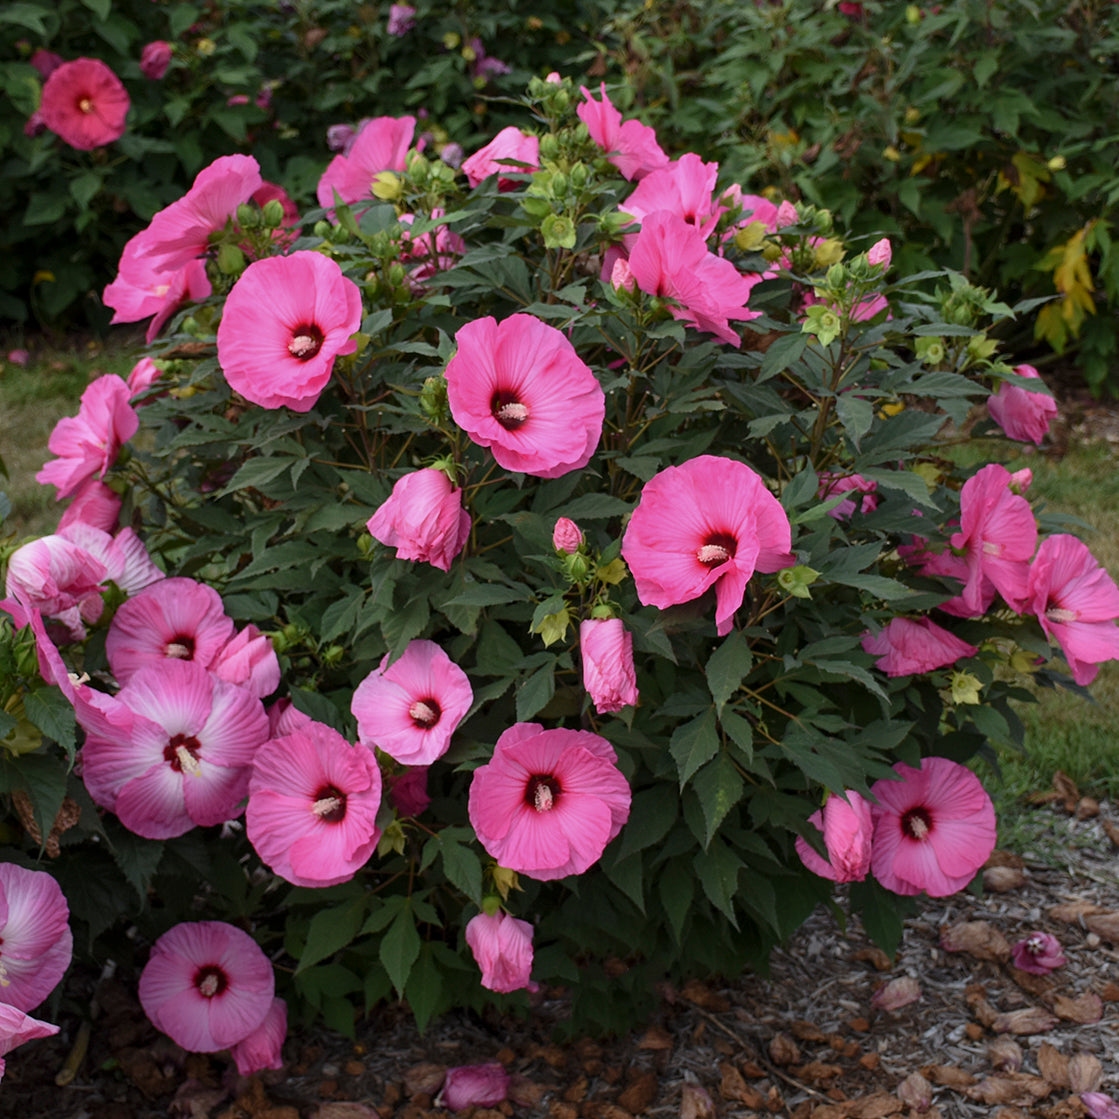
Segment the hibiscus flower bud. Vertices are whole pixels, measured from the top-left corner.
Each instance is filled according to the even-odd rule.
[[[566,517],[560,517],[556,522],[553,533],[553,545],[557,552],[561,552],[569,555],[577,552],[583,542],[583,533],[575,522]]]
[[[620,618],[584,620],[580,626],[580,643],[584,684],[598,713],[613,713],[628,705],[636,704],[638,696],[632,647],[633,635],[626,630]]]

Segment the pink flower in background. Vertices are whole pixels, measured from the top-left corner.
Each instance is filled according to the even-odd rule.
[[[155,565],[142,542],[131,527],[122,528],[113,536],[87,524],[77,522],[60,529],[59,534],[83,549],[105,566],[107,579],[113,582],[127,594],[132,595],[165,578],[164,573]]]
[[[607,844],[617,835],[629,815],[631,795],[628,783],[617,768],[615,751],[605,739],[590,732],[561,729],[544,730],[539,724],[517,723],[499,737],[491,761],[475,770],[470,788],[468,809],[472,826],[486,851],[502,865],[543,882],[582,873],[600,858]]]
[[[868,250],[867,255],[868,262],[872,265],[881,266],[884,271],[888,269],[892,260],[892,247],[888,238],[883,238],[878,241]]]
[[[138,992],[141,1004],[152,1024],[190,1052],[216,1052],[242,1043],[260,1027],[274,1004],[274,977],[271,963],[249,934],[220,920],[177,924],[156,941],[139,979]]]
[[[477,187],[487,178],[502,171],[527,175],[531,172],[539,169],[539,141],[536,136],[525,134],[512,125],[500,131],[494,139],[463,161],[461,165],[471,187]],[[499,190],[508,191],[517,189],[519,182],[502,176],[498,181]]]
[[[493,915],[479,913],[468,922],[465,932],[465,938],[482,973],[481,986],[503,994],[524,989],[536,989],[530,978],[533,959],[533,926],[528,922],[514,918],[502,910]]]
[[[60,1031],[58,1026],[29,1016],[15,1007],[0,1001],[0,1080],[5,1072],[4,1056],[20,1045],[31,1040],[54,1035]]]
[[[611,286],[618,291],[633,292],[637,287],[637,283],[631,267],[628,258],[619,256],[613,262],[609,277]]]
[[[829,511],[829,515],[838,520],[848,519],[857,511],[868,513],[876,510],[878,503],[876,482],[856,474],[841,477],[823,471],[819,476],[818,498],[824,499],[849,492],[854,496],[841,502]]]
[[[642,223],[652,214],[663,211],[675,215],[700,232],[704,239],[711,233],[726,208],[713,194],[718,174],[718,163],[705,163],[697,154],[688,153],[663,167],[650,171],[624,201],[619,205],[619,209]]]
[[[1035,975],[1044,975],[1068,963],[1060,943],[1053,935],[1038,931],[1031,934],[1015,943],[1011,951],[1011,961],[1015,967]]]
[[[241,1041],[229,1048],[240,1076],[249,1076],[256,1072],[267,1069],[279,1069],[283,1068],[282,1048],[287,1032],[287,1007],[284,999],[274,998],[264,1020],[254,1031]]]
[[[112,489],[96,478],[90,478],[81,485],[60,517],[58,527],[60,533],[75,522],[84,523],[112,535],[118,529],[122,500]]]
[[[399,216],[400,223],[406,227],[402,238],[400,260],[409,267],[409,281],[414,291],[420,291],[441,272],[453,266],[455,259],[466,251],[466,244],[462,237],[446,226],[441,226],[427,233],[416,236],[411,235],[410,228],[415,220],[415,215],[406,213]],[[434,220],[444,216],[444,210],[435,207],[429,216]]]
[[[396,810],[402,817],[418,817],[430,804],[431,800],[427,790],[428,766],[414,766],[385,778],[390,800]]]
[[[507,1098],[510,1078],[503,1066],[497,1062],[483,1065],[454,1067],[448,1070],[442,1089],[435,1102],[436,1106],[458,1111],[472,1107],[483,1108],[493,1108]]]
[[[42,79],[47,79],[64,61],[62,57],[56,53],[39,47],[34,51],[29,60],[30,64],[40,73]]]
[[[967,885],[983,865],[996,844],[995,809],[977,777],[965,767],[942,757],[923,758],[919,770],[900,762],[893,767],[902,780],[881,779],[872,786],[874,827],[871,870],[876,880],[887,889],[903,896],[923,892],[935,897],[951,895]]]
[[[21,367],[26,367],[30,360],[30,354],[27,349],[17,348],[9,351],[7,355],[7,360]]]
[[[0,863],[0,1002],[27,1013],[43,1002],[62,978],[71,962],[73,938],[69,926],[69,911],[67,902],[56,880],[49,873],[26,869],[11,863]]]
[[[1048,639],[1059,643],[1077,684],[1085,685],[1094,680],[1100,663],[1119,657],[1119,588],[1081,540],[1068,534],[1057,534],[1044,539],[1029,570],[1025,611],[1037,616]]]
[[[310,716],[297,709],[291,700],[286,698],[275,701],[267,709],[269,724],[269,738],[274,739],[288,735],[305,728],[313,722]]]
[[[714,334],[731,345],[739,346],[742,340],[730,326],[730,320],[751,320],[761,313],[746,308],[752,288],[763,278],[761,274],[744,275],[728,260],[708,251],[704,235],[678,214],[660,211],[646,217],[630,251],[629,265],[638,287],[649,294],[673,299],[679,306],[669,307],[672,317]]]
[[[178,272],[191,261],[208,253],[210,234],[224,230],[227,221],[234,217],[238,206],[248,201],[262,184],[259,166],[254,157],[243,155],[220,156],[200,171],[186,194],[155,214],[148,226],[129,241],[122,256],[122,264],[128,256],[141,260],[149,272]]]
[[[160,80],[165,76],[173,56],[173,47],[169,42],[162,40],[156,40],[146,44],[141,52],[140,69],[145,78],[152,80]]]
[[[891,677],[925,673],[952,664],[961,657],[974,656],[979,649],[961,640],[926,617],[914,619],[895,617],[874,637],[868,632],[863,635],[861,644],[864,651],[879,658],[875,665]]]
[[[704,455],[658,472],[644,487],[623,538],[622,554],[634,577],[640,601],[662,609],[698,598],[711,587],[715,587],[717,633],[729,633],[733,615],[742,603],[746,584],[755,571],[773,573],[796,562],[790,552],[791,530],[786,513],[758,475],[744,463],[718,456]]]
[[[345,276],[336,262],[316,252],[300,251],[287,256],[266,258],[251,263],[230,291],[217,333],[218,358],[229,386],[251,402],[266,408],[288,407],[297,412],[308,412],[329,381],[336,356],[352,353],[357,346],[352,337],[361,324],[361,296],[356,284]]]
[[[209,297],[213,290],[202,260],[190,260],[174,272],[153,271],[145,255],[145,245],[134,238],[126,246],[119,265],[117,278],[103,290],[102,301],[115,311],[111,323],[136,322],[153,315],[145,336],[150,344],[173,314],[186,302],[196,302]]]
[[[60,418],[48,439],[48,448],[57,458],[46,463],[35,477],[42,484],[54,484],[58,489],[57,500],[73,495],[86,480],[95,476],[102,478],[115,462],[121,446],[135,434],[139,425],[138,415],[129,402],[129,392],[125,381],[116,375],[107,374],[92,381],[82,393],[78,416]]]
[[[460,328],[455,337],[457,352],[445,368],[449,406],[454,420],[476,444],[490,448],[497,461],[504,469],[552,479],[587,465],[599,444],[605,411],[605,396],[597,377],[578,355],[564,333],[529,314],[516,313],[499,323],[492,317],[477,319]]]
[[[379,748],[395,760],[406,765],[429,765],[447,751],[453,733],[473,702],[473,693],[467,674],[432,640],[412,640],[398,659],[391,663],[387,653],[377,669],[369,673],[359,684],[352,699],[351,710],[357,721],[359,742],[370,749]]]
[[[553,547],[557,552],[565,554],[573,554],[579,550],[584,540],[583,533],[575,522],[565,516],[557,519],[553,532]]]
[[[587,87],[580,87],[584,100],[576,107],[577,115],[587,128],[592,140],[607,154],[607,158],[628,181],[639,180],[650,172],[668,164],[669,160],[657,141],[654,129],[636,120],[622,121],[621,113],[612,103],[607,95],[605,83],[600,86],[601,101],[595,101]]]
[[[253,694],[262,699],[274,692],[280,683],[281,671],[277,655],[269,637],[259,631],[255,625],[248,624],[239,631],[218,652],[208,666],[209,671],[219,678],[246,688]]]
[[[10,601],[26,609],[35,609],[45,617],[62,624],[71,640],[82,640],[86,635],[85,624],[95,622],[101,617],[107,572],[104,564],[84,548],[59,534],[53,534],[32,541],[20,547],[10,556],[5,584],[5,593]]]
[[[62,64],[52,71],[43,86],[39,110],[43,123],[69,145],[79,150],[87,151],[109,144],[124,134],[130,102],[128,94],[120,80],[104,62],[98,59],[82,57]]]
[[[1050,396],[1042,392],[1034,392],[1003,381],[996,392],[988,398],[987,405],[991,417],[1009,438],[1024,442],[1032,442],[1040,446],[1058,412],[1057,402]],[[1041,379],[1037,370],[1029,364],[1015,366],[1013,372],[1021,377]]]
[[[396,548],[398,558],[426,562],[447,572],[453,560],[462,550],[470,534],[471,518],[462,507],[462,490],[454,486],[443,471],[433,468],[422,468],[398,479],[389,498],[379,507],[367,523],[368,532],[381,543]]]
[[[796,850],[804,865],[816,875],[838,882],[863,881],[870,869],[873,826],[871,804],[857,792],[846,789],[842,795],[829,793],[823,808],[812,814],[807,821],[823,834],[827,858],[822,857],[804,838],[797,836],[795,843]]]
[[[151,358],[145,357],[138,361],[130,372],[126,382],[132,398],[143,394],[161,377],[162,371]]]
[[[778,228],[778,205],[763,196],[744,193],[738,184],[733,184],[722,194],[721,203],[728,208],[739,207],[741,211],[736,223],[736,227],[744,227],[756,222],[762,223],[767,232],[775,232]]]
[[[414,29],[416,22],[416,8],[407,4],[398,4],[394,3],[390,7],[388,20],[386,29],[388,34],[398,37],[402,37]]]
[[[628,705],[636,705],[638,696],[633,655],[633,635],[626,630],[620,618],[586,619],[581,622],[579,636],[584,686],[599,714],[616,712]]]
[[[254,757],[246,816],[246,832],[258,855],[277,875],[298,886],[323,887],[347,881],[369,860],[382,834],[375,823],[382,796],[382,779],[372,751],[353,746],[330,727],[316,722],[262,746]]]
[[[83,781],[95,802],[115,813],[127,828],[147,838],[164,839],[182,835],[195,826],[212,826],[237,816],[248,786],[253,756],[267,737],[268,721],[262,703],[247,690],[218,679],[194,662],[170,660],[138,670],[115,697],[100,697],[97,708],[79,704],[76,717],[88,734],[81,752]]]
[[[334,157],[328,165],[317,186],[317,198],[320,205],[333,213],[335,191],[343,203],[351,204],[372,199],[371,185],[381,171],[401,171],[405,169],[407,153],[413,141],[416,119],[411,116],[396,118],[384,116],[367,120],[343,153]]]

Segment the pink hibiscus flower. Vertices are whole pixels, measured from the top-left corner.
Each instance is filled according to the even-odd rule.
[[[1068,963],[1059,941],[1052,935],[1042,932],[1035,932],[1015,943],[1011,951],[1011,961],[1015,967],[1034,975],[1044,975]]]
[[[48,448],[57,458],[46,463],[35,477],[42,484],[54,484],[58,489],[56,500],[71,496],[89,479],[95,476],[103,478],[116,461],[121,446],[135,435],[139,425],[139,416],[130,403],[130,393],[124,380],[114,374],[107,374],[92,381],[82,393],[78,416],[60,418],[49,437]]]
[[[391,664],[387,653],[378,668],[366,676],[357,687],[350,707],[357,721],[359,742],[370,749],[379,748],[400,763],[407,765],[429,765],[447,751],[454,731],[471,706],[473,693],[467,676],[434,641],[412,640],[398,659]]]
[[[413,291],[420,292],[443,271],[453,266],[455,259],[466,251],[466,244],[462,237],[444,224],[425,234],[414,236],[409,231],[415,220],[415,215],[406,213],[399,216],[399,221],[405,228],[401,242],[401,260],[408,268],[409,283]],[[444,216],[444,210],[435,207],[430,216],[433,220]]]
[[[793,564],[790,521],[780,504],[753,469],[738,461],[706,454],[660,472],[647,482],[625,532],[621,553],[633,574],[640,602],[662,609],[698,598],[713,585],[716,593],[716,624],[719,635],[729,633],[733,616],[743,600],[746,584],[755,571],[771,573]]]
[[[84,523],[111,535],[118,530],[122,498],[97,478],[90,478],[80,486],[59,520],[58,527],[60,533],[74,523]]]
[[[0,1002],[0,1080],[6,1070],[4,1056],[20,1045],[31,1040],[54,1035],[60,1031],[58,1026],[31,1017],[9,1004]]]
[[[380,772],[371,751],[351,745],[331,728],[314,721],[306,727],[262,746],[254,759],[246,817],[246,833],[260,857],[279,876],[299,886],[324,887],[350,880],[374,852],[381,833],[375,822],[383,791]]]
[[[596,101],[586,87],[580,87],[584,100],[577,106],[576,113],[586,126],[592,140],[607,154],[607,158],[628,181],[640,180],[650,172],[667,165],[669,160],[657,141],[655,130],[636,120],[622,121],[621,113],[612,103],[606,93],[606,86],[603,82],[600,87],[601,101]]]
[[[216,1052],[242,1043],[262,1025],[274,1002],[274,977],[271,963],[249,934],[220,920],[177,924],[156,941],[139,979],[138,992],[142,1007],[153,1024],[183,1048],[193,1052]]]
[[[627,631],[621,619],[584,619],[580,625],[579,638],[584,685],[598,713],[612,713],[637,703],[638,695],[633,654],[633,635]]]
[[[878,507],[877,483],[860,475],[837,476],[828,472],[822,472],[819,476],[818,498],[824,499],[843,493],[852,493],[852,497],[845,499],[829,511],[829,515],[838,520],[848,520],[858,509],[865,513],[873,512]]]
[[[433,468],[424,468],[402,476],[394,485],[391,496],[379,507],[367,523],[368,532],[381,543],[396,548],[398,558],[426,562],[447,572],[453,560],[463,548],[470,534],[471,518],[462,507],[462,490],[454,486],[443,471]]]
[[[528,922],[514,918],[502,910],[493,915],[479,913],[468,922],[465,932],[465,938],[482,973],[481,986],[503,994],[524,989],[536,989],[530,978],[533,959],[533,926]]]
[[[49,873],[30,870],[11,863],[0,863],[0,1002],[27,1013],[42,1003],[61,980],[71,962],[73,940],[69,925],[69,909],[65,898],[56,880]]]
[[[351,336],[360,328],[362,310],[360,293],[355,283],[343,275],[338,263],[316,252],[299,251],[285,257],[271,257],[251,263],[229,293],[217,335],[218,358],[230,387],[252,402],[266,408],[288,407],[297,412],[307,412],[314,405],[330,378],[336,356],[354,352],[357,343]]]
[[[826,860],[801,836],[796,837],[795,848],[803,864],[814,874],[838,882],[863,881],[870,869],[873,823],[870,803],[857,792],[846,790],[841,796],[830,792],[823,807],[808,818],[808,822],[822,834],[827,855]]]
[[[319,205],[333,213],[335,191],[344,203],[351,204],[372,198],[371,185],[381,171],[401,171],[405,169],[407,154],[413,138],[416,120],[411,116],[396,118],[385,116],[368,120],[347,146],[345,152],[334,157],[318,182],[317,195]]]
[[[672,299],[680,306],[669,307],[673,317],[715,335],[732,345],[739,346],[742,340],[730,326],[730,320],[751,320],[761,313],[745,308],[752,289],[764,277],[760,274],[744,275],[728,260],[708,251],[704,235],[680,215],[659,210],[646,217],[630,251],[629,266],[639,288],[649,294]]]
[[[1057,402],[1050,396],[1042,392],[1034,392],[1003,381],[995,393],[988,398],[987,405],[991,417],[1009,438],[1024,442],[1032,442],[1040,446],[1058,412]],[[1037,370],[1029,364],[1015,366],[1013,372],[1021,377],[1041,379]]]
[[[895,617],[875,636],[865,632],[860,642],[864,651],[878,657],[877,667],[891,677],[925,673],[953,663],[962,657],[973,656],[978,652],[978,648],[965,642],[925,617],[914,619]]]
[[[471,187],[477,187],[488,177],[503,171],[526,175],[539,169],[539,140],[537,136],[525,134],[512,125],[500,131],[494,139],[462,162],[462,168]],[[505,177],[499,177],[498,184],[500,192],[514,190],[520,185],[518,181]]]
[[[663,211],[675,215],[699,231],[705,240],[714,229],[720,216],[727,209],[713,195],[718,174],[718,163],[705,163],[697,154],[688,153],[663,167],[653,170],[643,177],[631,194],[620,204],[619,209],[642,223],[652,214]]]
[[[474,771],[467,807],[473,828],[486,851],[504,866],[538,880],[551,880],[582,873],[597,861],[628,818],[631,800],[629,785],[617,768],[615,751],[605,739],[590,732],[562,729],[544,730],[539,724],[517,723],[498,738],[492,760]]]
[[[50,74],[43,86],[39,111],[43,123],[69,145],[79,150],[88,151],[115,141],[124,133],[130,102],[128,94],[120,80],[102,60],[83,57],[59,65]]]
[[[893,767],[902,780],[881,779],[872,786],[874,827],[871,869],[876,880],[887,889],[902,895],[925,893],[937,897],[951,895],[967,885],[989,857],[997,839],[994,807],[977,777],[965,767],[942,757],[923,758],[919,770],[899,762]]]
[[[562,332],[529,314],[516,313],[499,323],[489,316],[464,325],[455,336],[457,352],[445,368],[449,406],[454,420],[477,444],[490,448],[497,462],[506,469],[544,478],[554,478],[586,466],[599,444],[605,412],[605,396],[597,378]]]
[[[81,752],[83,781],[95,802],[115,813],[129,829],[147,838],[164,839],[184,834],[193,827],[219,824],[240,814],[239,804],[247,792],[254,753],[267,737],[268,721],[262,703],[246,689],[215,678],[197,663],[169,660],[137,670],[115,698],[100,694],[77,706],[77,719],[88,734]]]
[[[1042,541],[1028,575],[1025,610],[1037,616],[1049,640],[1059,643],[1077,684],[1085,685],[1094,680],[1100,663],[1119,658],[1119,628],[1115,624],[1119,614],[1119,588],[1081,540],[1068,534],[1057,534]]]
[[[145,78],[155,81],[164,78],[173,56],[173,48],[170,42],[162,40],[156,40],[148,43],[142,49],[140,61],[140,69]]]
[[[150,265],[145,253],[146,245],[133,238],[126,246],[120,261],[117,278],[103,290],[102,301],[115,311],[111,323],[137,322],[152,315],[145,337],[150,344],[173,314],[186,302],[196,302],[211,296],[212,287],[202,260],[191,260],[175,271],[155,271]]]
[[[249,1076],[256,1072],[267,1069],[279,1069],[283,1068],[282,1048],[287,1032],[287,1005],[283,999],[274,998],[262,1023],[248,1036],[230,1048],[240,1076]]]

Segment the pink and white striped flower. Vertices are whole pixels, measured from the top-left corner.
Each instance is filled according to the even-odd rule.
[[[7,1004],[27,1013],[43,1002],[62,978],[71,962],[73,938],[69,926],[69,908],[56,879],[46,872],[29,870],[12,863],[0,863],[0,1004]]]

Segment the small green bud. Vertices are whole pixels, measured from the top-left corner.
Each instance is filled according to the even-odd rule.
[[[586,165],[580,162],[576,162],[570,169],[570,177],[572,186],[578,191],[583,190],[587,184],[590,172]]]
[[[236,215],[237,223],[240,228],[247,230],[256,228],[260,223],[260,212],[256,206],[249,203],[243,203],[237,206]]]
[[[564,555],[562,562],[565,573],[573,583],[581,583],[586,579],[590,571],[590,564],[588,559],[582,552],[578,551]]]
[[[405,282],[407,278],[407,272],[403,265],[399,262],[393,262],[387,270],[386,275],[387,282],[394,287],[401,287]]]
[[[419,398],[420,411],[428,418],[437,423],[446,415],[447,400],[446,381],[443,376],[432,376],[425,379]]]
[[[555,214],[549,214],[544,220],[541,226],[545,247],[552,249],[556,248],[571,249],[576,245],[577,231],[574,222],[567,216]]]
[[[554,134],[548,133],[539,138],[539,157],[541,162],[545,162],[555,160],[559,153],[559,145],[557,137]]]
[[[846,271],[842,263],[833,263],[828,269],[826,275],[826,283],[828,287],[834,290],[841,290],[845,287],[846,277]]]
[[[782,589],[794,597],[810,599],[811,595],[808,587],[815,582],[819,575],[819,572],[805,565],[798,565],[790,568],[785,568],[778,572],[777,580]]]
[[[344,647],[334,643],[321,653],[321,658],[324,664],[328,666],[334,666],[340,663],[345,651]]]
[[[502,904],[501,897],[491,894],[484,896],[482,904],[482,911],[488,916],[495,916],[501,908]]]
[[[332,226],[325,220],[321,219],[315,223],[313,230],[314,234],[321,239],[326,240],[330,239],[332,232]]]
[[[217,261],[218,270],[224,275],[231,276],[239,275],[244,269],[246,265],[244,254],[238,246],[226,243],[221,245],[218,252]]]
[[[266,228],[271,229],[277,229],[282,225],[284,216],[283,204],[279,199],[273,198],[264,205],[262,213],[263,222]]]
[[[569,182],[567,175],[561,171],[556,171],[552,174],[550,187],[552,196],[557,198],[561,198],[567,194]]]

